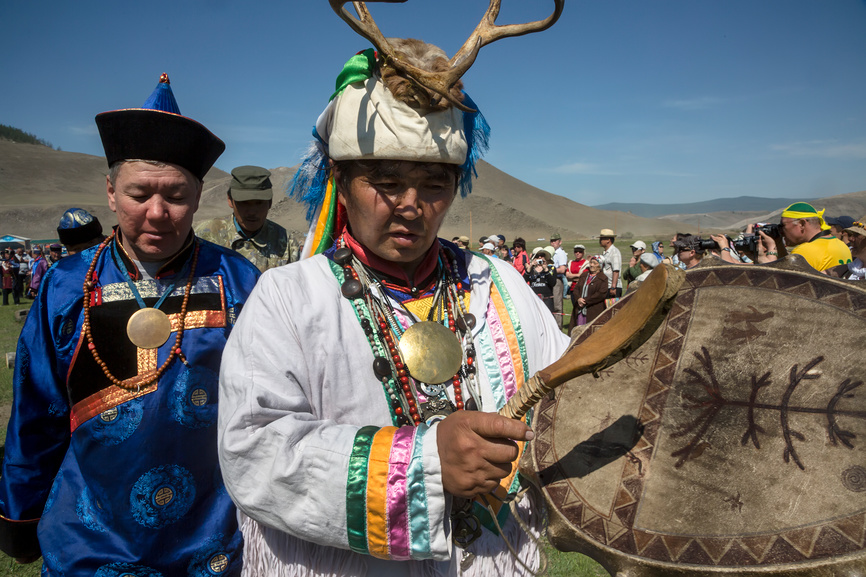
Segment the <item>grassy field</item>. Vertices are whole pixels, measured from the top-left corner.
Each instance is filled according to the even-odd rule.
[[[597,563],[582,555],[575,553],[565,553],[557,551],[548,545],[546,549],[550,563],[548,574],[553,577],[606,577],[607,573]],[[27,309],[32,301],[24,299],[21,306],[0,307],[0,352],[4,353],[15,351],[17,340],[24,323],[14,321],[15,311]],[[0,439],[5,441],[6,427],[12,400],[12,380],[13,370],[5,367],[5,353],[0,367]],[[0,552],[0,577],[14,576],[19,577],[35,577],[39,575],[41,563],[37,562],[29,565],[20,565]],[[565,299],[565,313],[570,313],[571,307],[570,301]]]

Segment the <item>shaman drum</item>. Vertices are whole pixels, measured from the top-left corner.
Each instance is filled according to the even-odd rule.
[[[539,484],[550,509],[549,540],[559,550],[582,552],[600,562],[613,576],[762,575],[866,575],[866,354],[866,284],[831,279],[810,269],[798,255],[771,266],[729,265],[713,259],[689,271],[667,318],[651,338],[615,366],[567,382],[537,405],[534,426],[536,437],[522,459],[521,470]],[[578,342],[613,317],[628,299],[624,299],[589,326]]]

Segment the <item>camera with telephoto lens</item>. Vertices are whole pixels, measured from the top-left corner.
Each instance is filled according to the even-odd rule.
[[[776,223],[766,223],[764,224],[756,224],[753,226],[754,234],[745,235],[741,238],[734,241],[733,245],[738,252],[742,252],[746,251],[757,254],[760,241],[760,236],[759,232],[762,232],[768,236],[776,240],[780,239],[782,235],[782,230],[780,225]]]

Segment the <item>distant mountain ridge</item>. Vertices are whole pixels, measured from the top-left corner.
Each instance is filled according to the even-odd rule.
[[[810,202],[814,199],[790,198],[774,198],[747,196],[731,197],[688,203],[664,204],[634,203],[609,203],[601,205],[593,205],[595,209],[629,212],[637,216],[648,218],[657,218],[672,215],[696,215],[709,213],[734,211],[741,212],[769,212],[799,201]]]

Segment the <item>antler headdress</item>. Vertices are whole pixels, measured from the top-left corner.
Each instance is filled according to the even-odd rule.
[[[333,10],[356,31],[376,47],[378,55],[371,49],[358,54],[348,61],[337,79],[336,91],[316,124],[313,134],[315,139],[293,181],[291,195],[308,205],[307,217],[311,224],[304,257],[330,248],[331,237],[340,233],[335,226],[337,207],[333,178],[332,161],[370,159],[402,160],[456,164],[461,166],[459,185],[463,197],[470,193],[476,164],[488,147],[489,127],[473,101],[462,89],[461,78],[474,62],[481,47],[499,39],[545,30],[554,24],[561,14],[565,0],[555,0],[554,12],[546,19],[525,24],[495,25],[502,0],[491,0],[486,14],[460,50],[449,60],[441,49],[416,40],[384,37],[363,2],[352,2],[357,16],[350,15],[345,6],[348,0],[329,0]],[[369,0],[377,2],[402,3],[407,0]]]
[[[450,59],[446,70],[430,70],[414,65],[399,53],[383,35],[367,9],[365,2],[352,2],[358,17],[353,16],[346,10],[345,5],[349,0],[329,0],[333,10],[359,34],[370,41],[380,51],[380,57],[401,73],[418,84],[443,97],[464,112],[474,112],[472,108],[465,106],[459,98],[455,98],[451,90],[472,65],[482,47],[503,38],[518,36],[546,30],[558,20],[564,7],[564,0],[554,0],[555,4],[553,13],[543,20],[520,24],[500,25],[495,24],[501,8],[501,0],[491,0],[488,9],[478,25],[457,53]],[[407,0],[369,0],[373,2],[403,3]]]

